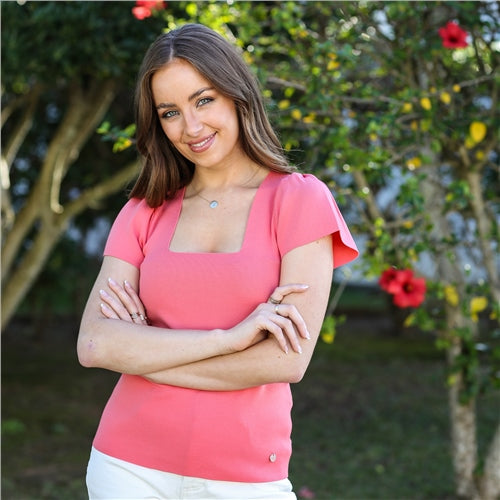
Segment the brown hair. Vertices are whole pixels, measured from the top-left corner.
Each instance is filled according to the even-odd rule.
[[[240,129],[240,139],[243,150],[252,160],[273,171],[290,173],[295,169],[288,163],[282,148],[267,116],[259,86],[255,78],[234,47],[219,34],[200,24],[186,24],[181,27],[159,36],[146,53],[139,72],[135,98],[137,137],[137,148],[145,160],[140,174],[129,196],[144,199],[152,207],[157,207],[166,199],[173,197],[177,191],[191,181],[194,171],[194,164],[182,156],[170,142],[163,131],[155,107],[151,87],[151,81],[154,74],[175,58],[183,59],[188,62],[222,94],[232,99],[235,103]]]

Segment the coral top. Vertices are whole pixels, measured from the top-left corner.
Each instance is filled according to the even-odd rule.
[[[358,255],[356,246],[328,188],[313,175],[279,174],[270,172],[257,190],[249,216],[242,248],[235,253],[187,253],[170,251],[169,246],[181,211],[184,189],[180,190],[175,198],[152,210],[143,200],[132,199],[123,208],[112,227],[104,253],[124,260],[140,269],[140,295],[153,325],[175,329],[227,329],[242,321],[260,303],[265,302],[279,282],[281,259],[288,251],[332,233],[335,267],[347,263]],[[138,465],[182,475],[218,480],[245,482],[265,482],[287,478],[291,449],[291,394],[289,384],[275,383],[238,391],[204,391],[151,383],[142,377],[125,374],[121,376],[105,408],[94,442],[95,448],[104,453]]]

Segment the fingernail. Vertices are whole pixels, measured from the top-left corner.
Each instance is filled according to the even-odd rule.
[[[124,285],[129,288],[131,287],[131,286],[127,280],[124,280]]]
[[[101,289],[99,292],[101,296],[107,296],[107,292],[106,294],[105,290]]]
[[[309,340],[311,339],[310,333],[307,331],[306,332],[306,339]]]
[[[298,353],[301,354],[303,353],[301,352],[303,352],[301,347],[299,344],[298,349]]]
[[[109,283],[113,285],[116,285],[116,282],[110,277],[109,276],[108,281]]]

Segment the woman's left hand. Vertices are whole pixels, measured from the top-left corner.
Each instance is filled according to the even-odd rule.
[[[149,324],[144,306],[138,295],[131,285],[126,280],[122,286],[109,277],[108,285],[113,294],[108,293],[106,290],[100,290],[100,297],[102,301],[101,306],[101,312],[106,318],[115,319],[119,319],[130,322],[147,325]]]

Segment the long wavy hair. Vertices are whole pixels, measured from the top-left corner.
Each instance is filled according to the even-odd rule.
[[[234,47],[219,34],[200,24],[187,24],[159,36],[147,51],[139,71],[135,97],[135,106],[138,150],[144,158],[142,170],[128,197],[145,199],[149,206],[156,207],[162,204],[165,199],[172,198],[179,189],[190,183],[194,172],[194,164],[179,153],[166,136],[161,126],[154,102],[151,86],[152,76],[175,58],[182,59],[189,63],[223,95],[233,100],[235,104],[240,128],[240,140],[243,151],[254,161],[260,165],[277,172],[289,173],[295,170],[288,162],[281,145],[269,121],[264,105],[261,91],[257,81]]]

